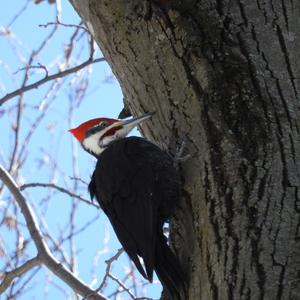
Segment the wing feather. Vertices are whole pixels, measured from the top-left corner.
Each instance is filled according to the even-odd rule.
[[[109,218],[117,236],[126,251],[135,264],[142,275],[151,281],[153,276],[155,248],[157,228],[162,225],[157,223],[158,217],[159,204],[162,200],[160,194],[158,181],[160,180],[157,165],[162,163],[158,159],[162,159],[160,155],[152,155],[156,151],[163,152],[153,144],[142,139],[134,138],[127,138],[114,143],[100,155],[93,177],[93,183],[90,190],[95,194],[100,205]],[[146,273],[141,265],[139,257],[143,258]]]

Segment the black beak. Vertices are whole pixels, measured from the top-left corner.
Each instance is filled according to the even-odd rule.
[[[119,121],[116,125],[121,126],[127,128],[133,128],[137,126],[140,123],[152,117],[152,116],[156,113],[152,112],[142,115],[143,116],[134,117],[128,120],[123,120]]]

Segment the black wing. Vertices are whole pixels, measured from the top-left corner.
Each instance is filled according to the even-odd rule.
[[[126,251],[142,275],[151,281],[153,274],[156,238],[158,231],[160,232],[162,224],[169,213],[167,212],[170,208],[169,202],[174,202],[178,199],[173,199],[173,194],[178,197],[178,185],[176,172],[173,167],[171,158],[165,153],[153,144],[141,138],[131,137],[113,142],[100,156],[90,186],[90,190],[91,194],[95,194],[100,205],[109,218],[117,236]],[[138,256],[142,257],[145,265],[146,272],[144,271]],[[170,188],[170,181],[172,184]]]

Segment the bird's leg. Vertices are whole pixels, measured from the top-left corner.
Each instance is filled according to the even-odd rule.
[[[177,149],[174,158],[174,165],[177,170],[178,168],[179,163],[185,162],[187,160],[192,156],[190,154],[184,155],[183,154],[184,151],[186,146],[186,140],[183,140],[181,144]]]

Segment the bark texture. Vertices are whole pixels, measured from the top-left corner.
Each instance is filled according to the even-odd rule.
[[[299,86],[300,70],[300,7],[298,1],[272,0],[261,1],[245,0],[186,1],[96,0],[70,0],[89,27],[120,83],[124,94],[126,108],[134,114],[156,110],[156,117],[142,128],[145,135],[173,153],[182,141],[186,139],[188,152],[192,157],[181,165],[184,188],[184,200],[175,217],[172,238],[174,246],[185,267],[190,282],[189,299],[254,299],[299,299],[300,291],[300,134]]]

